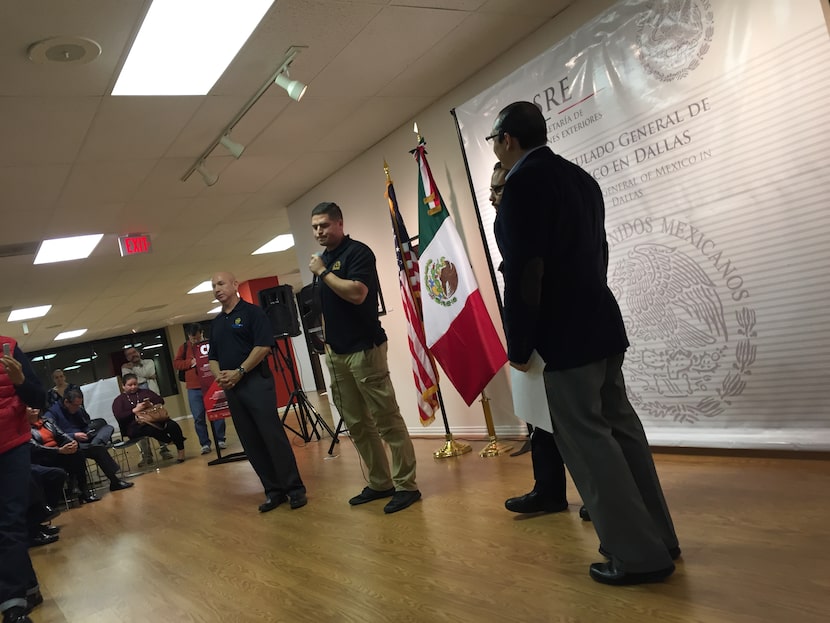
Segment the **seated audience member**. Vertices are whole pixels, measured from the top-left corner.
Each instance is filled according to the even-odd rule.
[[[157,374],[154,361],[150,359],[143,359],[137,348],[133,347],[128,347],[123,350],[126,361],[121,368],[122,377],[127,374],[136,374],[138,381],[139,389],[148,389],[156,394],[160,395],[160,390],[157,381]],[[143,439],[138,443],[143,458],[139,468],[146,464],[152,464],[153,460],[149,447],[148,439]],[[163,441],[159,448],[162,460],[173,459],[172,455]]]
[[[62,406],[58,402],[44,415],[43,420],[53,421],[59,429],[71,439],[77,442],[81,456],[85,459],[93,459],[101,470],[110,481],[110,491],[117,491],[132,487],[134,483],[121,480],[118,476],[120,467],[110,454],[106,446],[110,440],[114,429],[102,419],[97,419],[89,424],[90,418],[82,406],[83,398],[80,390],[75,389],[66,391]],[[71,427],[70,432],[64,428],[64,423],[68,423]],[[79,423],[84,431],[78,430]],[[90,425],[98,426],[98,431]]]
[[[178,450],[178,462],[184,462],[184,437],[180,426],[174,420],[169,419],[162,423],[147,423],[142,421],[139,413],[155,405],[164,404],[164,399],[151,390],[139,388],[138,380],[136,374],[128,373],[123,376],[123,393],[114,399],[112,406],[113,414],[118,422],[123,435],[130,438],[143,437],[152,437],[163,443],[173,443]]]
[[[42,504],[40,522],[44,523],[58,516],[61,512],[57,509],[63,501],[63,493],[67,475],[63,469],[56,467],[52,467],[31,463],[31,474],[34,484],[42,495],[38,497]]]
[[[59,494],[66,480],[66,474],[63,469],[33,465],[30,478],[30,499],[26,518],[29,537],[29,546],[32,547],[50,544],[58,540],[60,530],[58,526],[49,525],[45,523],[58,515],[47,503],[48,489],[54,494],[56,488]]]
[[[31,445],[31,459],[33,464],[61,468],[66,471],[73,480],[80,493],[79,500],[81,504],[96,502],[101,499],[94,493],[90,491],[87,480],[85,464],[85,459],[79,451],[78,443],[70,438],[57,427],[53,421],[41,419],[39,410],[28,407],[27,412],[32,434]]]
[[[55,369],[52,374],[52,379],[55,384],[53,388],[48,391],[46,405],[47,403],[47,408],[56,402],[61,402],[66,392],[70,389],[80,389],[78,385],[67,382],[64,372],[60,369]]]
[[[92,445],[106,446],[110,443],[114,428],[102,418],[91,419],[83,405],[83,395],[80,389],[72,388],[65,391],[62,399],[51,405],[44,417],[53,419],[58,426],[68,435],[76,440],[83,450]]]

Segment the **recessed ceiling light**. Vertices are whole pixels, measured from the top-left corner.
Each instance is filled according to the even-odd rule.
[[[14,310],[9,313],[8,322],[19,321],[42,317],[46,315],[51,308],[51,305],[45,305],[43,306],[39,306]]]
[[[153,0],[113,89],[112,95],[203,95],[207,94],[237,54],[272,5],[274,0],[248,0],[240,1],[218,0]]]
[[[252,253],[252,255],[278,252],[286,250],[294,246],[294,238],[292,234],[282,234],[284,235],[279,235]]]
[[[190,290],[187,294],[192,294],[199,293],[208,292],[212,291],[212,284],[210,280],[202,282]]]
[[[87,329],[80,329],[76,330],[66,331],[59,334],[55,337],[55,341],[69,339],[81,336],[82,335],[87,332]]]
[[[34,261],[35,265],[40,264],[83,259],[89,257],[102,238],[104,234],[94,234],[55,239],[44,240],[41,244]]]

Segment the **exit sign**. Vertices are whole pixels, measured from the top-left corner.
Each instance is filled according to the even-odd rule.
[[[149,234],[130,234],[132,235],[120,236],[118,239],[120,252],[122,257],[132,255],[147,253],[151,251],[151,242]]]

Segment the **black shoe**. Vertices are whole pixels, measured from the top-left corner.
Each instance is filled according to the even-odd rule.
[[[259,512],[262,513],[268,512],[275,509],[280,505],[286,500],[286,496],[283,494],[271,494],[266,497],[265,502],[258,507]]]
[[[384,506],[384,513],[389,514],[397,512],[410,506],[421,498],[421,494],[419,490],[409,491],[403,490],[394,492],[391,500]]]
[[[112,481],[109,488],[112,492],[121,490],[129,488],[134,486],[135,483],[117,479]]]
[[[25,610],[25,614],[29,614],[33,609],[42,604],[44,600],[42,595],[39,589],[34,593],[26,595],[27,605]]]
[[[361,493],[353,497],[349,501],[349,505],[359,505],[373,501],[393,496],[395,493],[394,487],[386,490],[380,491],[372,489],[369,487],[365,487]]]
[[[39,532],[49,535],[54,535],[59,534],[60,530],[61,530],[60,526],[48,525],[39,525]]]
[[[681,549],[678,547],[668,548],[668,553],[673,561],[677,560],[681,555]],[[611,554],[600,545],[599,548],[599,553],[609,560],[611,559]]]
[[[305,506],[308,502],[307,495],[303,492],[299,492],[294,494],[289,495],[289,503],[291,509],[297,509]]]
[[[16,606],[3,611],[3,623],[32,623],[32,620],[27,616],[24,608]]]
[[[591,564],[589,573],[594,580],[600,583],[612,585],[628,585],[659,582],[667,578],[674,572],[675,568],[674,564],[662,569],[648,572],[627,573],[617,569],[613,560],[605,562]]]
[[[568,503],[566,500],[560,501],[551,500],[545,497],[537,491],[533,491],[522,496],[510,498],[505,501],[505,508],[511,512],[520,513],[535,513],[544,512],[549,513],[565,511],[568,507]]]
[[[579,510],[579,516],[582,521],[587,521],[585,522],[591,521],[591,518],[589,513],[587,509],[584,505],[582,505]]]
[[[101,498],[97,496],[94,492],[90,492],[85,494],[81,494],[78,499],[79,499],[80,504],[85,504],[100,501]]]
[[[31,537],[30,535],[29,542],[29,547],[36,547],[51,544],[59,540],[60,536],[56,534],[50,535],[39,532]]]

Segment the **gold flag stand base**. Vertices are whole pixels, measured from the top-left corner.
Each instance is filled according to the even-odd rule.
[[[508,453],[513,449],[513,445],[499,442],[494,435],[489,442],[478,454],[482,457],[493,457]]]
[[[446,434],[446,441],[443,447],[433,453],[434,458],[446,458],[463,455],[472,451],[472,447],[467,444],[455,441],[451,434]]]

